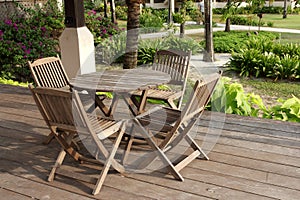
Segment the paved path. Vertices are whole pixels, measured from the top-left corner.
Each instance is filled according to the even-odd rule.
[[[269,27],[260,27],[260,30],[263,31],[279,32],[292,33],[296,33],[300,34],[300,30],[294,29],[279,28]],[[258,27],[257,26],[253,26],[237,25],[230,25],[230,29],[233,30],[245,30],[254,31],[258,31]],[[200,29],[195,29],[185,30],[185,33],[188,34],[195,34],[199,33],[204,32],[204,28],[198,28]],[[217,24],[218,27],[214,27],[213,30],[214,31],[224,31],[225,29],[225,24]]]

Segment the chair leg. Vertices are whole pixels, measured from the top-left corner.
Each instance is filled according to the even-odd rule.
[[[146,161],[141,164],[147,163],[148,164],[149,164],[158,156],[167,168],[168,170],[174,177],[175,178],[179,180],[184,181],[184,179],[180,173],[179,172],[174,166],[173,164],[165,154],[162,149],[160,149],[151,136],[149,138],[149,135],[147,131],[143,128],[142,127],[138,120],[135,119],[134,121],[141,129],[141,133],[146,141],[154,151],[156,154],[156,156],[150,156],[150,160],[147,159]]]
[[[199,151],[200,152],[200,156],[201,155],[207,160],[209,160],[209,157],[207,155],[195,141],[192,137],[191,139],[191,136],[187,134],[185,137],[185,138],[190,145],[191,143],[191,147],[195,150]]]
[[[132,146],[134,139],[134,134],[133,132],[134,126],[133,124],[130,130],[130,135],[128,136],[128,140],[125,147],[122,160],[122,164],[125,165],[126,162]]]
[[[102,170],[99,178],[93,191],[94,196],[95,195],[99,193],[106,177],[111,165],[112,165],[112,160],[113,162],[116,153],[119,146],[124,133],[124,132],[125,131],[121,130],[118,136],[115,141],[114,145],[109,156],[106,161]]]
[[[54,180],[54,178],[57,168],[59,168],[61,165],[66,155],[66,153],[64,149],[62,148],[59,154],[53,167],[48,177],[48,181],[50,182]]]
[[[171,108],[176,109],[180,109],[177,107],[179,106],[175,104],[173,99],[168,99],[167,102]]]
[[[51,133],[53,132],[49,133],[45,141],[41,142],[45,145],[48,145],[55,137],[53,133]]]
[[[169,172],[178,180],[184,181],[184,179],[177,169],[175,167],[173,164],[165,154],[156,144],[151,137],[145,137],[145,139],[151,147],[159,157],[161,160],[166,166]]]

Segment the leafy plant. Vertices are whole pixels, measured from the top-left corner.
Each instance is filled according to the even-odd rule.
[[[245,93],[242,85],[236,82],[232,82],[230,78],[226,77],[222,77],[217,86],[212,96],[211,101],[208,107],[209,110],[231,114],[236,114],[246,116],[261,117],[271,119],[286,121],[296,122],[300,122],[300,99],[294,96],[292,98],[285,100],[280,99],[277,101],[281,104],[267,108],[264,104],[260,96],[253,93]]]
[[[231,83],[231,78],[222,78],[218,84],[215,90],[211,99],[211,109],[216,111],[223,112],[231,114],[236,114],[246,116],[253,116],[257,117],[259,114],[259,110],[266,110],[261,98],[259,96],[252,93],[250,94],[246,94],[241,84],[235,83]]]
[[[112,23],[110,19],[104,17],[95,11],[93,10],[89,10],[89,11],[85,13],[85,22],[88,29],[90,30],[94,37],[94,45],[96,46],[104,39],[112,36],[113,35],[120,33],[122,31],[117,25],[117,24]]]
[[[282,105],[277,105],[270,108],[271,109],[267,111],[269,112],[265,112],[263,117],[266,118],[278,120],[296,122],[300,122],[300,99],[294,96],[293,97],[285,101],[281,99],[278,100],[278,102]]]
[[[276,79],[284,79],[295,80],[300,79],[299,68],[299,64],[300,50],[298,44],[284,44],[284,45],[277,43],[270,39],[266,37],[256,38],[254,37],[246,41],[244,46],[239,50],[235,53],[232,54],[232,58],[230,60],[227,64],[230,70],[238,72],[240,76],[245,76],[266,77]]]
[[[164,22],[162,18],[159,16],[152,13],[152,9],[143,9],[142,15],[141,13],[139,20],[140,20],[140,26],[144,29],[142,29],[144,33],[157,32],[161,30],[164,26],[163,25]]]
[[[10,79],[17,80],[23,82],[30,81],[30,71],[27,65],[28,60],[32,61],[38,58],[50,56],[54,56],[59,53],[58,46],[58,38],[64,26],[62,13],[58,11],[55,1],[48,1],[48,3],[41,8],[37,6],[33,8],[26,8],[21,5],[16,6],[24,12],[25,16],[13,16],[0,22],[0,66],[1,76]]]

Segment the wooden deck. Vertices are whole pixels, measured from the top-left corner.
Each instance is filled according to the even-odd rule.
[[[181,171],[185,181],[181,182],[174,180],[171,176],[162,174],[151,175],[130,173],[124,177],[117,173],[109,173],[100,194],[95,196],[90,195],[93,185],[58,176],[52,183],[47,182],[47,176],[55,160],[59,150],[57,142],[52,142],[48,145],[43,145],[42,141],[49,132],[36,106],[28,89],[0,84],[0,155],[1,159],[0,166],[0,199],[40,199],[44,200],[53,199],[136,199],[219,199],[260,199],[300,199],[300,124],[288,123],[229,115],[213,114],[212,120],[209,120],[211,113],[207,112],[203,115],[198,132],[197,140],[200,144],[206,141],[204,149],[208,150],[215,138],[217,142],[209,154],[210,161],[197,159]],[[68,160],[70,167],[75,163]],[[208,129],[211,134],[206,134]],[[217,135],[221,130],[221,136]]]

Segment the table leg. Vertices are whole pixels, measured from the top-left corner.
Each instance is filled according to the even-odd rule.
[[[136,96],[131,95],[127,93],[122,94],[123,97],[129,108],[134,115],[137,115],[143,113],[145,110],[145,106],[146,106],[148,90],[146,89],[147,90],[143,90],[141,95],[140,97],[140,101],[137,101],[135,97]]]

